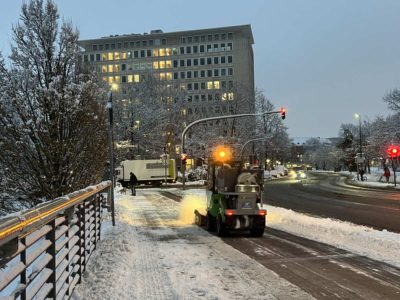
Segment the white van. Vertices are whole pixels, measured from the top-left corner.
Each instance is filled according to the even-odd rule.
[[[177,174],[176,169],[176,163],[174,159],[152,159],[148,160],[126,160],[121,162],[120,167],[115,169],[115,174],[117,181],[121,183],[124,186],[129,186],[130,172],[132,172],[136,175],[139,184],[148,184],[158,186],[165,181],[165,177],[167,177],[167,182],[171,183],[176,181]]]

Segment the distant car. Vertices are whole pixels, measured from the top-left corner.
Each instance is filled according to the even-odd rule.
[[[307,178],[307,174],[302,170],[291,170],[290,173],[289,172],[291,178],[300,180],[305,179]]]

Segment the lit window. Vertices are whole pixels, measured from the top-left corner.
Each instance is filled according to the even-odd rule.
[[[134,81],[135,83],[140,82],[140,75],[139,74],[135,74],[134,77]]]
[[[218,81],[214,81],[214,89],[220,89],[220,82]]]
[[[160,48],[159,51],[159,56],[165,56],[165,49],[164,48]]]
[[[108,78],[108,83],[111,84],[114,82],[114,77],[110,76]]]
[[[102,62],[103,61],[109,60],[107,58],[107,53],[102,53],[101,58]]]
[[[168,60],[164,63],[166,63],[166,68],[171,68],[172,66],[172,61],[170,60]]]
[[[157,57],[158,55],[159,57],[158,53],[158,49],[153,49],[153,56]]]
[[[128,76],[127,80],[128,78],[128,83],[132,83],[133,81],[133,75],[128,75],[127,78]]]
[[[108,78],[106,77],[102,77],[102,80],[107,82],[108,80]]]
[[[207,88],[208,90],[213,89],[213,82],[212,81],[208,81],[207,84]]]
[[[114,65],[114,72],[120,72],[120,65]]]
[[[165,61],[160,61],[159,63],[159,67],[160,69],[164,69],[166,64],[165,65]]]
[[[113,54],[114,53],[110,52],[108,54],[108,60],[113,60]]]
[[[158,61],[153,61],[153,69],[158,69],[159,68],[159,64]]]
[[[114,52],[114,58],[115,60],[119,60],[120,58],[120,53],[118,52]]]
[[[222,100],[225,101],[229,100],[233,100],[234,96],[235,95],[231,92],[227,93],[223,93],[222,96]]]
[[[115,82],[120,83],[120,76],[115,76]]]
[[[171,56],[172,54],[171,48],[166,48],[165,51],[166,56]]]
[[[160,80],[165,80],[166,76],[165,77],[165,73],[160,73],[159,76],[160,76]]]
[[[113,65],[108,65],[108,72],[113,72]]]
[[[121,59],[127,59],[127,53],[125,52],[121,52]]]
[[[103,65],[101,70],[103,71],[101,72],[107,72],[107,65]]]
[[[166,79],[168,80],[172,80],[172,72],[167,72],[166,75]]]

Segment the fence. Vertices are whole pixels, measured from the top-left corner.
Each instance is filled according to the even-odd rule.
[[[100,238],[100,234],[102,215],[102,208],[106,207],[106,200],[110,199],[105,194],[110,192],[111,182],[107,181],[99,184],[40,205],[19,215],[0,219],[0,298],[17,299],[41,299],[50,298],[57,299],[70,298],[75,286],[80,282],[86,265]]]

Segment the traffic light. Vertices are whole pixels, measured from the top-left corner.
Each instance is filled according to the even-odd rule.
[[[281,118],[284,120],[286,116],[286,109],[283,107],[281,107],[280,110]]]
[[[399,146],[391,145],[390,145],[387,150],[387,152],[390,158],[394,159],[400,156],[400,148]]]
[[[181,161],[183,165],[186,165],[186,161],[188,156],[187,153],[181,153]]]

